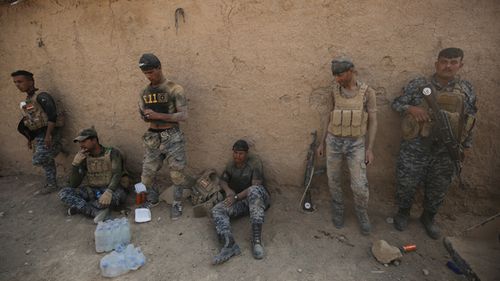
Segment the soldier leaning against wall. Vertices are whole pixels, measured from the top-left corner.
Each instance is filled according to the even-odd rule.
[[[45,172],[46,184],[40,188],[40,194],[47,194],[57,190],[56,174],[56,165],[54,159],[61,150],[60,133],[58,128],[63,126],[63,116],[59,113],[54,100],[48,92],[40,91],[35,86],[35,81],[32,73],[24,70],[18,70],[11,74],[14,83],[21,92],[26,94],[26,98],[20,102],[20,106],[22,118],[18,125],[18,131],[28,139],[27,148],[33,150],[32,163],[35,166],[41,166]]]
[[[337,83],[334,85],[332,94],[333,102],[323,125],[322,131],[323,133],[317,150],[318,156],[323,156],[326,148],[328,182],[332,199],[333,222],[336,228],[344,227],[344,206],[341,182],[341,165],[344,156],[346,158],[351,178],[351,188],[354,196],[355,210],[360,226],[362,235],[369,235],[371,226],[367,211],[369,195],[368,183],[366,173],[367,165],[372,164],[374,157],[372,152],[377,129],[377,114],[376,99],[374,90],[358,80],[354,65],[351,59],[344,57],[340,57],[332,60],[332,72]]]
[[[430,105],[424,99],[423,88],[427,86],[436,90],[435,99],[439,108],[443,111],[449,120],[458,149],[469,149],[472,144],[472,131],[475,122],[476,106],[476,97],[471,83],[460,78],[457,74],[463,65],[463,51],[458,48],[448,48],[441,50],[435,63],[435,73],[429,77],[420,77],[410,81],[403,90],[403,94],[393,101],[392,108],[402,114],[402,138],[396,170],[396,199],[399,210],[395,217],[394,226],[399,231],[406,229],[417,186],[422,183],[424,190],[424,210],[420,219],[428,235],[434,239],[440,238],[440,230],[434,222],[434,218],[443,201],[451,181],[458,171],[447,147],[439,137],[437,132],[444,129],[437,126],[436,119],[429,110]]]
[[[157,188],[154,184],[154,180],[157,173],[161,168],[165,159],[167,161],[173,186],[174,200],[171,209],[170,216],[172,220],[178,219],[182,214],[182,201],[183,189],[188,187],[189,179],[186,170],[186,159],[184,134],[179,127],[179,122],[187,120],[188,116],[187,100],[182,87],[166,78],[163,73],[160,60],[154,54],[148,53],[142,55],[139,61],[139,67],[150,83],[140,94],[140,110],[142,119],[149,124],[149,128],[143,136],[145,151],[141,180],[148,190],[147,200],[142,207],[151,208],[159,203],[159,193]]]

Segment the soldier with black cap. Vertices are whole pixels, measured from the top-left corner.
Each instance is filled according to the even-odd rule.
[[[36,166],[41,166],[45,173],[46,181],[46,185],[41,188],[40,193],[46,194],[57,190],[56,173],[56,165],[54,159],[61,150],[60,136],[59,127],[63,126],[62,115],[58,114],[58,109],[52,96],[48,93],[44,91],[39,91],[35,86],[35,82],[32,73],[24,70],[19,70],[12,73],[11,76],[15,85],[22,93],[26,93],[26,98],[20,103],[20,107],[22,114],[22,118],[18,125],[18,131],[28,139],[28,148],[33,150],[32,164]]]
[[[96,223],[104,219],[107,215],[109,211],[109,207],[115,207],[125,202],[126,196],[122,182],[122,179],[126,174],[123,163],[122,155],[118,149],[101,145],[96,130],[92,127],[81,131],[73,141],[80,144],[80,151],[76,154],[72,163],[72,170],[70,180],[70,186],[61,190],[59,194],[61,201],[69,207],[68,211],[68,215],[82,214],[88,217],[93,218]],[[87,178],[87,183],[82,185],[84,178]]]
[[[150,125],[143,137],[145,151],[141,180],[148,190],[147,200],[142,207],[151,208],[159,203],[159,193],[154,181],[156,175],[166,159],[168,166],[173,187],[174,199],[171,209],[170,217],[174,220],[179,218],[182,214],[182,199],[183,189],[188,187],[189,181],[186,172],[186,159],[184,135],[179,127],[179,122],[187,120],[188,116],[187,101],[182,87],[166,78],[163,73],[159,59],[154,54],[144,53],[139,60],[139,66],[143,73],[150,82],[146,88],[140,92],[140,111],[142,119]]]
[[[316,152],[323,157],[326,148],[328,182],[332,199],[333,222],[336,228],[344,227],[344,206],[341,182],[341,163],[345,156],[351,179],[350,181],[354,199],[355,210],[360,226],[362,235],[368,235],[372,229],[367,212],[369,193],[366,171],[367,165],[372,164],[374,159],[373,152],[373,147],[377,129],[376,100],[375,91],[357,79],[357,74],[352,60],[346,57],[337,57],[332,62],[332,72],[336,82],[333,86],[331,106],[327,117],[325,115],[322,130],[323,134]]]
[[[264,256],[264,250],[261,236],[264,219],[264,212],[270,205],[270,194],[264,186],[264,179],[262,162],[256,155],[248,154],[249,147],[247,142],[243,140],[238,140],[233,146],[233,156],[231,161],[227,165],[221,177],[221,186],[225,194],[225,200],[219,203],[212,208],[212,215],[219,241],[221,242],[222,246],[220,253],[215,256],[212,262],[214,265],[223,263],[232,257],[241,253],[239,246],[235,242],[231,230],[230,219],[246,215],[250,215],[251,226],[252,230],[252,251],[254,259],[262,259]]]
[[[428,77],[418,77],[410,81],[403,90],[401,95],[393,101],[392,108],[401,114],[402,120],[402,137],[396,171],[396,199],[399,210],[394,218],[394,227],[401,232],[406,229],[418,184],[424,187],[423,212],[419,218],[430,238],[436,239],[440,238],[440,231],[434,220],[439,208],[443,202],[448,189],[458,171],[445,143],[439,137],[438,130],[447,130],[436,123],[437,118],[432,114],[431,106],[424,97],[423,88],[434,89],[433,94],[435,101],[441,112],[445,114],[453,131],[453,138],[456,144],[456,150],[462,151],[472,147],[472,135],[477,111],[476,102],[476,95],[470,82],[461,78],[458,74],[463,65],[464,51],[454,47],[441,50],[438,55],[435,64],[435,73]]]

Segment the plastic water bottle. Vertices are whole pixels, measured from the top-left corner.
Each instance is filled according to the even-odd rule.
[[[117,218],[117,219],[100,222],[96,228],[95,233],[95,237],[96,251],[99,253],[104,252],[108,252],[118,248],[121,245],[128,245],[131,239],[130,226],[129,221],[125,218]]]
[[[126,273],[130,270],[136,270],[145,264],[145,257],[139,247],[135,248],[133,244],[129,244],[126,248],[122,245],[118,249],[103,257],[100,262],[100,267],[102,276],[107,277],[115,277]]]

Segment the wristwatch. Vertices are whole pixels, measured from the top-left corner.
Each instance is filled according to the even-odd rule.
[[[234,196],[234,200],[237,201],[239,200],[239,198],[237,194],[235,195]]]

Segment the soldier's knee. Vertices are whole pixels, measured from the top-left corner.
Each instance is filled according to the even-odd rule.
[[[147,188],[151,188],[152,186],[153,181],[154,177],[152,175],[144,174],[144,172],[141,176],[141,181]]]
[[[73,193],[73,189],[69,187],[68,187],[61,189],[58,194],[58,195],[60,199],[64,199],[65,198]]]
[[[176,185],[184,185],[186,182],[186,177],[184,171],[180,170],[171,170],[170,172],[170,176],[173,184]]]

